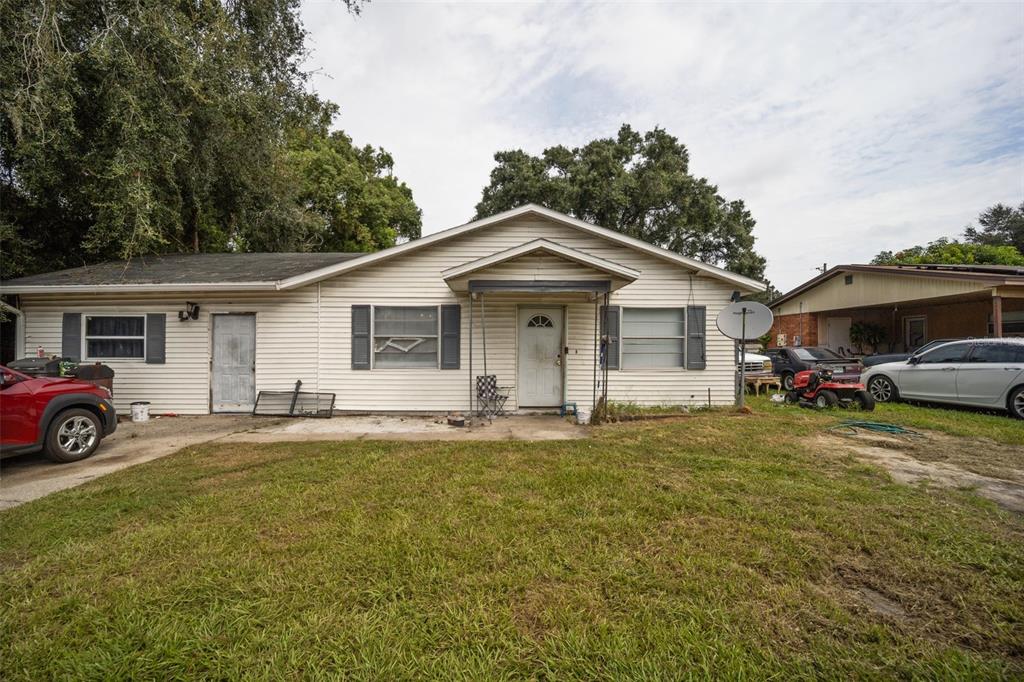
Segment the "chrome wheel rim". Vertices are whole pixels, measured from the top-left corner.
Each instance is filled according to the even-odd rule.
[[[92,420],[81,416],[75,416],[62,423],[57,434],[58,445],[63,452],[70,455],[80,455],[88,451],[95,443],[97,439],[97,429]]]
[[[892,392],[892,387],[888,381],[884,379],[879,379],[872,382],[870,386],[870,393],[877,401],[886,402],[891,398]]]
[[[1024,418],[1024,391],[1019,391],[1015,396],[1013,402],[1013,406],[1014,410],[1018,416]]]

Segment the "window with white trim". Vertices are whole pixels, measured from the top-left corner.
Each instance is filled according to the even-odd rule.
[[[374,306],[373,323],[374,368],[437,368],[439,361],[438,353],[439,321],[438,308],[434,306],[426,307],[407,307]]]
[[[112,316],[86,315],[84,327],[85,356],[89,359],[145,359],[145,316]]]
[[[623,369],[685,367],[685,308],[623,308],[620,338],[622,365]]]

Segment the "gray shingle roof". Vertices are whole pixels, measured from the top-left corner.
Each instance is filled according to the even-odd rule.
[[[324,253],[228,253],[172,254],[157,256],[136,257],[130,261],[117,261],[28,276],[3,282],[3,286],[29,286],[155,284],[193,284],[259,282],[274,282],[365,255],[361,253],[328,252]]]

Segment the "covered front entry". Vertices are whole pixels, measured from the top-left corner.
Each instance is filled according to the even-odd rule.
[[[213,314],[212,319],[212,345],[211,408],[213,412],[244,412],[253,410],[255,402],[255,360],[256,320],[254,314]]]
[[[518,309],[518,352],[517,383],[519,391],[519,406],[524,407],[557,407],[563,403],[563,377],[564,313],[561,307],[524,307]]]

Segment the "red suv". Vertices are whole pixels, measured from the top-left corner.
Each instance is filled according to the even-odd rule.
[[[30,377],[0,365],[0,455],[5,456],[43,450],[50,459],[59,462],[70,462],[83,459],[94,453],[103,437],[114,432],[117,425],[117,416],[108,390],[90,383],[67,377]]]

